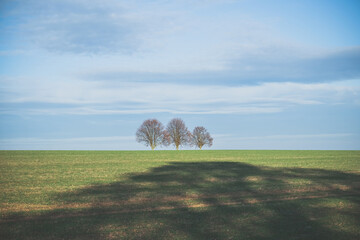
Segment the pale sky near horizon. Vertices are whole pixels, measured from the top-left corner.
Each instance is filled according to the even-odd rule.
[[[360,149],[360,0],[321,0],[317,1],[273,0],[194,0],[136,0],[132,1],[110,0],[32,0],[26,1],[0,0],[0,149],[66,150],[134,150],[149,149],[135,141],[135,132],[144,120],[155,117],[165,125],[174,117],[183,118],[190,131],[196,126],[205,126],[215,139],[212,149]]]

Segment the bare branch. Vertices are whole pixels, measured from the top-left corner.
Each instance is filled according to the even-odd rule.
[[[173,144],[176,148],[178,150],[180,145],[181,146],[188,145],[190,141],[191,135],[191,134],[188,130],[183,120],[179,118],[174,118],[168,123],[167,127],[167,131],[169,144]]]
[[[143,122],[143,123],[139,128],[136,133],[136,138],[137,142],[145,144],[146,146],[150,146],[153,151],[157,146],[167,143],[166,139],[166,133],[164,130],[164,126],[156,119],[148,119]]]
[[[200,149],[205,145],[211,147],[213,143],[213,139],[204,127],[200,126],[196,127],[195,127],[192,134],[191,143],[196,146]]]

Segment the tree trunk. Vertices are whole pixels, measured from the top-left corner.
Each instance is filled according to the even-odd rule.
[[[154,150],[155,148],[155,146],[151,146],[151,149]]]
[[[179,150],[179,146],[177,144],[176,149],[177,150]]]

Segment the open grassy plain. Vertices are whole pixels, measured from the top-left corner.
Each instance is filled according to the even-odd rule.
[[[215,151],[0,151],[0,239],[262,239],[360,239],[360,151]]]

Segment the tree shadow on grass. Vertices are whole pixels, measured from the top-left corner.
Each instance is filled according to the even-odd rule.
[[[131,174],[124,180],[108,184],[93,185],[73,192],[63,193],[53,197],[59,204],[52,210],[37,214],[9,216],[2,220],[0,234],[1,239],[260,239],[359,239],[360,235],[359,192],[360,176],[356,174],[317,169],[259,167],[247,164],[234,162],[172,162],[166,165],[141,173]]]

